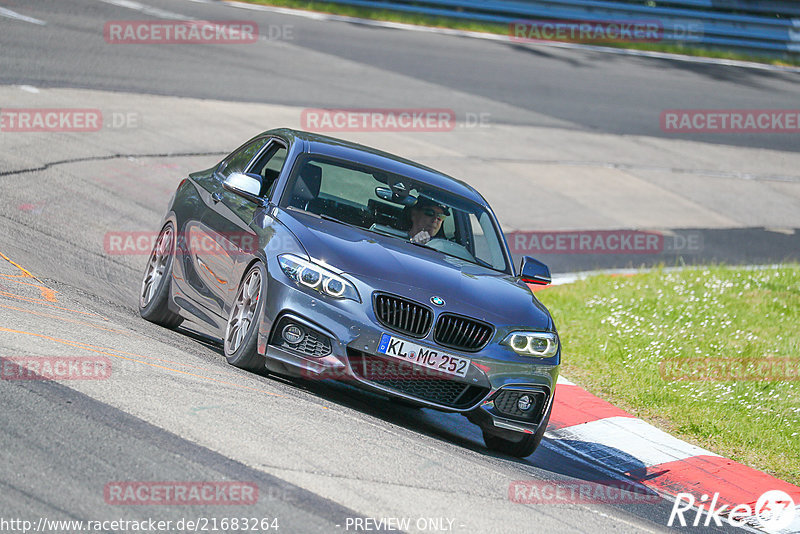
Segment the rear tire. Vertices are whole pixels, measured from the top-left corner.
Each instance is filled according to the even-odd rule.
[[[237,367],[255,372],[266,373],[265,358],[259,354],[257,349],[259,325],[266,295],[266,270],[261,262],[257,262],[248,270],[238,288],[236,297],[231,307],[224,337],[224,352],[228,362]]]
[[[150,254],[143,278],[140,291],[139,310],[141,317],[152,322],[171,329],[175,328],[183,322],[183,318],[170,310],[168,304],[174,256],[175,240],[175,232],[171,221],[163,227]]]
[[[521,440],[516,442],[490,434],[484,430],[483,435],[486,446],[491,450],[519,458],[525,458],[531,455],[538,447],[546,431],[552,408],[553,400],[547,413],[534,434],[524,434]]]

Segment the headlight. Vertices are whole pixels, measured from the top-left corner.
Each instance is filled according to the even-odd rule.
[[[360,302],[360,297],[354,285],[342,277],[322,266],[291,254],[285,254],[278,257],[279,264],[284,273],[297,284],[317,291],[330,297],[351,299]]]
[[[520,331],[510,333],[501,343],[510,347],[519,354],[541,358],[548,358],[553,356],[558,352],[559,342],[557,334],[549,332],[533,332]]]

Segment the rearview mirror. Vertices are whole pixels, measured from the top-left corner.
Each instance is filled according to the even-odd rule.
[[[519,278],[524,282],[542,285],[547,285],[551,283],[551,274],[549,268],[543,263],[529,256],[524,256],[521,261]]]
[[[374,190],[376,195],[383,200],[405,206],[410,206],[416,203],[417,198],[411,195],[406,194],[405,196],[398,195],[389,188],[385,187],[378,187]]]
[[[223,182],[223,187],[227,190],[255,203],[262,204],[263,200],[259,195],[262,185],[260,176],[257,175],[234,172],[229,175]]]

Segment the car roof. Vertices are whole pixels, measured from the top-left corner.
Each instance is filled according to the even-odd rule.
[[[303,152],[307,153],[324,155],[350,161],[354,161],[414,179],[432,186],[455,194],[473,201],[487,208],[489,204],[474,188],[462,181],[456,179],[436,170],[396,155],[373,148],[344,140],[314,133],[286,128],[268,130],[265,135],[278,135],[291,143],[298,142],[303,142]]]

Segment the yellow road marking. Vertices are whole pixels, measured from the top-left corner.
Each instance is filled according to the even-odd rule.
[[[18,277],[31,278],[39,282],[39,285],[35,284],[26,284],[39,288],[43,298],[49,302],[57,302],[56,296],[57,292],[52,289],[45,286],[43,282],[24,268],[9,258],[0,251],[0,256],[15,267],[21,271],[22,275],[11,276],[3,275],[6,278],[13,278]]]
[[[199,367],[124,351],[117,351],[119,355],[114,353],[109,348],[94,346],[86,343],[52,337],[46,335],[0,327],[0,331],[28,335],[87,350],[169,371],[186,375],[282,398],[286,397],[269,391],[214,378],[164,366],[137,359],[142,358],[195,369],[203,369]],[[1,277],[20,284],[32,286],[39,289],[44,300],[17,295],[6,291],[0,291],[0,295],[26,302],[42,305],[65,311],[98,317],[104,320],[109,319],[94,313],[56,306],[52,303],[58,302],[56,291],[43,285],[43,282],[23,267],[0,252],[0,256],[19,270],[21,274],[13,275],[0,274]],[[0,307],[31,314],[58,319],[67,322],[87,325],[97,329],[129,335],[128,333],[113,329],[103,327],[82,321],[73,320],[48,314],[0,304]],[[40,284],[34,284],[17,280],[17,278],[29,278],[35,280]],[[125,354],[136,357],[128,358],[119,354]],[[221,372],[221,374],[234,375],[228,372]]]
[[[95,313],[56,306],[48,302],[38,299],[30,297],[25,297],[4,291],[0,291],[0,295],[11,298],[27,302],[44,305],[50,307],[61,310],[98,317],[104,320],[108,320],[107,318]]]
[[[13,306],[5,305],[0,304],[0,307],[12,310],[39,316],[51,318],[71,323],[89,326],[93,328],[105,331],[122,334],[128,336],[132,333],[93,324],[89,322],[66,318],[55,315],[26,309]]]
[[[129,361],[143,364],[148,366],[165,370],[214,382],[269,395],[282,398],[286,398],[285,396],[265,390],[242,385],[236,383],[209,377],[160,365],[137,359],[124,357],[109,351],[113,349],[97,347],[81,342],[57,338],[41,334],[11,329],[0,327],[0,331],[18,334],[28,335],[52,341],[66,345]],[[140,358],[148,358],[147,356],[119,351],[125,354],[131,354]],[[173,363],[181,364],[177,362],[168,362]],[[153,360],[162,361],[155,358]]]
[[[97,329],[129,336],[136,335],[145,337],[133,332],[128,332],[104,327],[83,321],[69,319],[45,313],[0,304],[0,308],[5,308],[26,313],[47,317],[71,323],[87,325]],[[202,369],[204,368],[178,362],[161,359],[117,350],[118,353],[142,357],[157,361],[173,364],[189,368]],[[235,377],[234,373],[223,371],[214,371],[220,374],[226,374]],[[87,344],[80,342],[84,345],[94,348],[104,348]]]

